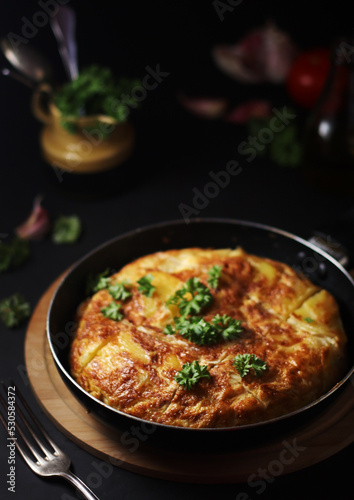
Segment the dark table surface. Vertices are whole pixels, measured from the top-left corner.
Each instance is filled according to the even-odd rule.
[[[77,38],[81,65],[97,62],[129,76],[143,77],[147,67],[159,68],[168,75],[155,89],[148,92],[141,108],[132,118],[137,136],[135,150],[131,158],[115,172],[111,179],[72,187],[69,174],[59,175],[42,160],[38,140],[41,126],[30,112],[31,91],[19,83],[4,78],[0,79],[1,164],[0,171],[0,236],[5,243],[11,239],[14,230],[29,214],[35,196],[42,195],[43,205],[52,216],[77,214],[83,223],[83,232],[79,241],[71,245],[55,245],[48,239],[31,243],[31,259],[19,269],[0,274],[0,299],[17,292],[24,294],[33,308],[53,281],[75,261],[100,244],[127,231],[155,223],[183,218],[181,204],[189,205],[198,217],[217,217],[255,221],[308,237],[314,229],[354,211],[354,199],[337,194],[321,192],[304,181],[299,168],[286,168],[261,159],[249,162],[237,152],[238,145],[250,134],[245,127],[218,120],[204,120],[189,113],[179,105],[178,95],[226,96],[236,103],[255,97],[268,98],[278,110],[287,105],[296,110],[295,122],[301,127],[304,111],[295,107],[281,85],[250,86],[237,84],[217,70],[210,57],[211,46],[219,42],[234,42],[251,28],[264,24],[271,17],[295,39],[301,48],[328,44],[337,36],[352,29],[351,16],[343,1],[327,8],[320,2],[290,4],[282,2],[243,2],[223,2],[229,6],[222,21],[217,14],[217,2],[126,2],[121,6],[105,1],[70,2],[77,12]],[[312,499],[334,498],[349,499],[353,497],[352,477],[354,444],[304,470],[273,478],[261,494],[250,484],[188,484],[147,477],[116,467],[92,486],[99,499],[209,499],[216,498]],[[10,376],[22,391],[51,435],[70,456],[76,473],[85,481],[101,462],[65,437],[47,417],[34,397],[23,371],[26,323],[12,331],[0,325],[0,378],[7,381]],[[62,499],[77,498],[73,488],[62,480],[42,479],[33,474],[17,454],[16,459],[16,493],[7,490],[8,456],[5,431],[0,430],[0,499]],[[39,19],[38,14],[48,2],[23,2],[2,6],[0,19],[1,37],[11,32],[20,34],[28,20]],[[203,192],[211,181],[210,172],[221,172],[231,160],[239,162],[242,171],[215,195],[196,207],[196,191]],[[61,67],[48,22],[30,40],[52,58],[60,75]]]

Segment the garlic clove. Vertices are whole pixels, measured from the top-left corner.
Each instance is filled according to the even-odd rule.
[[[224,72],[231,77],[236,80],[243,83],[253,83],[253,84],[265,82],[279,83],[284,81],[290,69],[292,63],[297,52],[296,46],[288,35],[280,30],[273,23],[269,22],[264,27],[255,29],[250,32],[236,44],[232,45],[216,45],[212,50],[212,56],[216,65]]]
[[[297,48],[293,42],[287,34],[277,29],[274,24],[269,23],[264,33],[264,45],[265,43],[264,51],[266,59],[265,70],[265,77],[267,81],[274,83],[279,83],[284,82],[294,60],[294,59],[298,52]]]
[[[180,96],[179,100],[182,106],[189,111],[201,117],[208,118],[212,119],[219,118],[224,114],[228,106],[228,101],[223,98],[200,98],[194,97]]]
[[[232,123],[240,124],[244,124],[248,122],[251,118],[266,118],[270,116],[272,111],[272,107],[270,102],[265,100],[251,100],[240,104],[230,111],[230,113],[225,116],[225,121]]]
[[[49,231],[50,227],[50,218],[48,213],[46,209],[41,206],[42,198],[41,196],[37,196],[34,201],[32,211],[28,218],[19,226],[15,230],[16,235],[22,239],[33,240],[39,240],[43,238]]]

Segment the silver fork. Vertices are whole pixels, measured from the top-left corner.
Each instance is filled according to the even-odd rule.
[[[41,435],[33,430],[28,420],[17,404],[11,406],[16,414],[15,426],[12,422],[10,431],[9,425],[0,411],[0,419],[10,437],[25,461],[32,470],[39,476],[59,476],[65,479],[75,486],[80,493],[88,500],[99,500],[97,496],[87,487],[83,481],[70,471],[71,462],[69,457],[53,442],[17,388],[12,384],[11,391],[12,397],[16,399],[16,404],[18,397],[32,420],[40,431]],[[19,416],[30,434],[39,447],[34,446],[33,442],[27,437],[23,427],[19,423],[18,415]],[[8,404],[0,392],[0,400],[6,412],[10,413]],[[23,444],[20,444],[19,440],[14,437],[14,428],[22,438]],[[2,383],[5,393],[9,396],[9,387]]]

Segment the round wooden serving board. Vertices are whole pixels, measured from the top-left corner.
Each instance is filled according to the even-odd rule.
[[[25,343],[25,361],[30,382],[35,395],[46,414],[63,433],[85,450],[111,464],[137,473],[170,480],[197,483],[228,483],[247,482],[252,475],[254,480],[258,469],[267,469],[274,475],[285,474],[299,470],[319,462],[340,451],[354,441],[354,385],[349,380],[341,392],[319,415],[292,431],[269,442],[258,445],[252,442],[250,446],[231,451],[212,453],[197,453],[193,450],[177,451],[149,445],[149,438],[144,434],[141,440],[125,431],[125,435],[98,420],[83,407],[72,394],[62,380],[52,358],[46,335],[46,317],[50,301],[59,281],[59,278],[46,292],[39,302],[33,314],[28,327]]]

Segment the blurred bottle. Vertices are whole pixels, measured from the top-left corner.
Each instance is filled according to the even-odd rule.
[[[305,128],[303,156],[303,172],[306,179],[318,188],[344,195],[354,195],[354,40],[340,39],[333,48],[331,66],[328,77],[321,96],[309,118]]]

